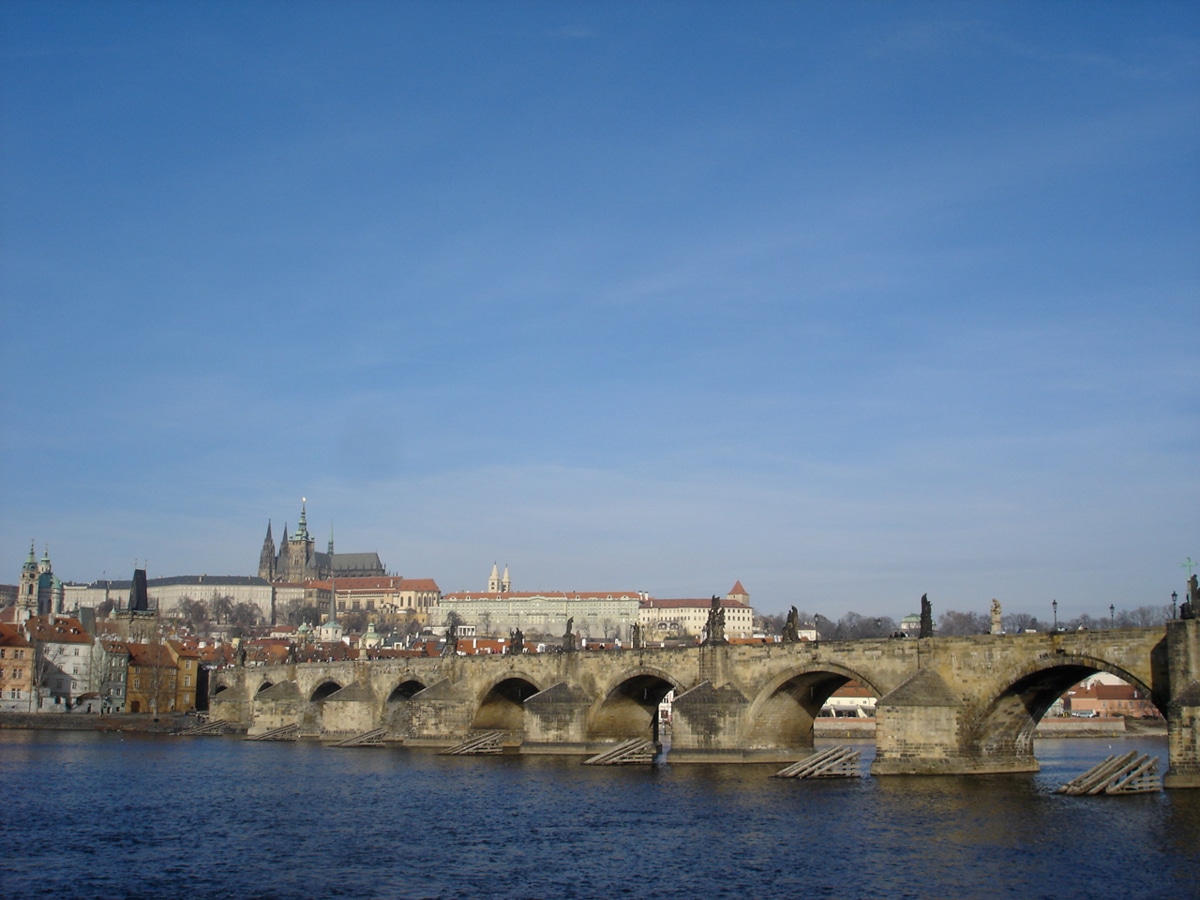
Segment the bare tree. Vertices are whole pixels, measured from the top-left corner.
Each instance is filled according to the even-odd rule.
[[[248,601],[242,601],[235,604],[228,616],[227,622],[232,628],[233,636],[244,636],[247,631],[262,622],[262,615],[257,605]]]
[[[1171,618],[1171,610],[1169,606],[1156,607],[1152,606],[1142,606],[1132,610],[1125,610],[1117,611],[1113,617],[1116,627],[1151,627],[1161,625]]]
[[[202,600],[197,600],[184,595],[179,602],[179,615],[194,633],[199,633],[207,629],[209,622],[209,612],[207,603]]]
[[[1037,618],[1029,614],[1016,612],[1002,615],[1002,626],[1007,633],[1021,633],[1028,630],[1037,631],[1043,630],[1044,626],[1040,623]]]
[[[234,603],[233,598],[229,595],[214,595],[210,605],[210,612],[216,624],[228,624],[231,616],[234,610]]]
[[[938,634],[945,636],[960,636],[986,634],[990,632],[990,619],[983,614],[972,612],[960,612],[952,610],[947,610],[938,617]]]

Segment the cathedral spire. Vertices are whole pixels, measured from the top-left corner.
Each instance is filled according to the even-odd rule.
[[[306,498],[302,498],[302,508],[296,534],[296,538],[301,539],[308,540],[309,536],[307,531],[306,512]]]
[[[333,527],[331,523],[330,530],[330,535],[328,545],[327,553],[330,558],[330,564],[332,567],[332,558],[334,554],[334,538]]]
[[[272,527],[270,519],[260,554],[259,577],[274,582],[277,564],[276,550],[272,534]]]
[[[497,563],[494,562],[489,578],[488,587],[488,593],[500,593],[500,577]]]

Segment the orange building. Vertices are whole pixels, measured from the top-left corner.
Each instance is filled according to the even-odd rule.
[[[8,624],[0,624],[0,710],[17,711],[32,711],[34,704],[33,678],[34,662],[34,648],[19,626]]]
[[[1066,693],[1063,698],[1063,709],[1071,715],[1100,716],[1106,717],[1127,716],[1138,718],[1161,718],[1161,714],[1144,692],[1129,684],[1108,684],[1095,681],[1089,683],[1081,683]]]

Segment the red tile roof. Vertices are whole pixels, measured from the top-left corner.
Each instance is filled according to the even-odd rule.
[[[26,624],[27,631],[32,639],[46,643],[68,643],[91,644],[94,640],[78,619],[64,616],[35,616],[30,618]]]
[[[0,646],[13,647],[30,647],[31,645],[19,627],[15,625],[0,623]]]

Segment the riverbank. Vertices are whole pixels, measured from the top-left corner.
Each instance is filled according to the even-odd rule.
[[[180,731],[198,724],[196,717],[183,714],[166,714],[162,715],[114,713],[105,715],[80,713],[26,713],[2,711],[0,715],[0,729],[23,729],[124,732],[165,733]]]
[[[0,729],[28,729],[165,733],[181,731],[199,723],[196,717],[183,714],[169,714],[156,717],[150,714],[107,714],[103,715],[79,713],[48,714],[0,712]],[[1167,734],[1165,720],[1147,720],[1115,718],[1046,718],[1039,723],[1035,736],[1049,738],[1080,737],[1116,737]],[[818,738],[874,741],[876,721],[872,718],[818,718],[814,724],[814,736]]]
[[[1046,738],[1085,738],[1154,735],[1167,735],[1167,726],[1164,719],[1126,719],[1122,717],[1098,718],[1045,718],[1040,721],[1034,736]],[[814,737],[850,740],[875,740],[875,720],[871,718],[848,718],[817,718],[814,724]]]

